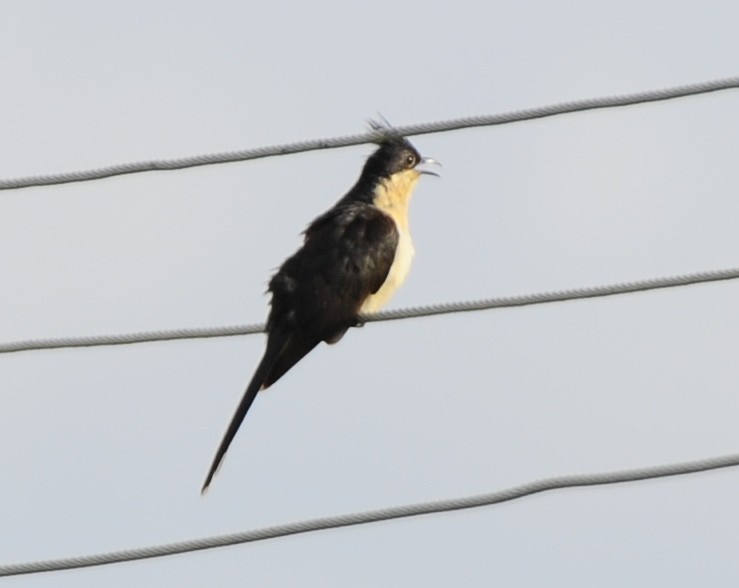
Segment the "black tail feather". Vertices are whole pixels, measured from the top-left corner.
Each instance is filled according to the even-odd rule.
[[[270,334],[264,355],[241,400],[223,437],[201,490],[201,495],[206,492],[226,453],[259,391],[269,387],[281,377],[317,345],[321,340],[307,342],[295,337],[274,332]]]
[[[321,341],[309,342],[292,336],[283,347],[281,352],[269,371],[265,376],[263,384],[266,389],[278,380],[317,345]]]
[[[223,437],[214,458],[201,490],[201,495],[206,492],[226,453],[254,400],[257,394],[263,387],[267,387],[264,383],[268,375],[279,358],[288,341],[287,337],[272,334],[268,339],[267,348],[264,355],[243,395],[241,400]]]

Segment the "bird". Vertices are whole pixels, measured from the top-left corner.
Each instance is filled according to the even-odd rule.
[[[265,331],[267,338],[265,351],[246,389],[217,450],[201,490],[203,495],[210,485],[258,392],[271,386],[320,343],[336,344],[348,329],[362,324],[361,314],[374,312],[382,307],[407,277],[414,254],[408,220],[408,210],[412,193],[421,175],[439,176],[435,172],[419,167],[424,164],[440,164],[435,159],[421,157],[417,150],[404,136],[392,129],[371,122],[376,148],[367,159],[355,184],[335,205],[313,220],[304,231],[302,246],[280,266],[269,282],[268,291],[272,297]]]

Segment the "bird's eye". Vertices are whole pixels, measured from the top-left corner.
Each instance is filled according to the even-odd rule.
[[[416,159],[415,155],[411,154],[407,154],[405,162],[408,168],[412,168],[416,163]]]

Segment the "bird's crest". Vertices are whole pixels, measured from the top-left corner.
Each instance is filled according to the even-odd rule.
[[[379,145],[390,143],[405,143],[407,141],[399,132],[388,120],[385,116],[378,112],[379,120],[373,119],[368,119],[368,124],[372,137],[373,135],[372,142]]]

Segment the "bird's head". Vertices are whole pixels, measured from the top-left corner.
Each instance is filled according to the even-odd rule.
[[[356,184],[341,201],[361,200],[371,204],[379,205],[382,200],[381,208],[396,207],[401,204],[406,207],[412,192],[422,174],[438,176],[435,172],[422,168],[424,164],[440,164],[432,159],[422,157],[413,145],[404,137],[389,125],[382,125],[370,120],[370,126],[374,134],[374,143],[378,146],[367,160]]]
[[[386,181],[399,175],[415,182],[422,174],[438,176],[435,172],[419,167],[425,164],[439,164],[434,159],[422,157],[414,146],[404,137],[388,129],[380,129],[373,127],[378,134],[376,141],[378,147],[368,159],[364,167],[362,175],[368,178],[373,178]]]
[[[388,178],[395,174],[413,170],[417,175],[426,173],[435,176],[439,174],[426,170],[418,169],[419,165],[426,163],[437,163],[431,159],[424,159],[408,139],[399,135],[387,135],[380,138],[377,142],[378,147],[368,160],[364,167],[365,173],[382,178]]]

